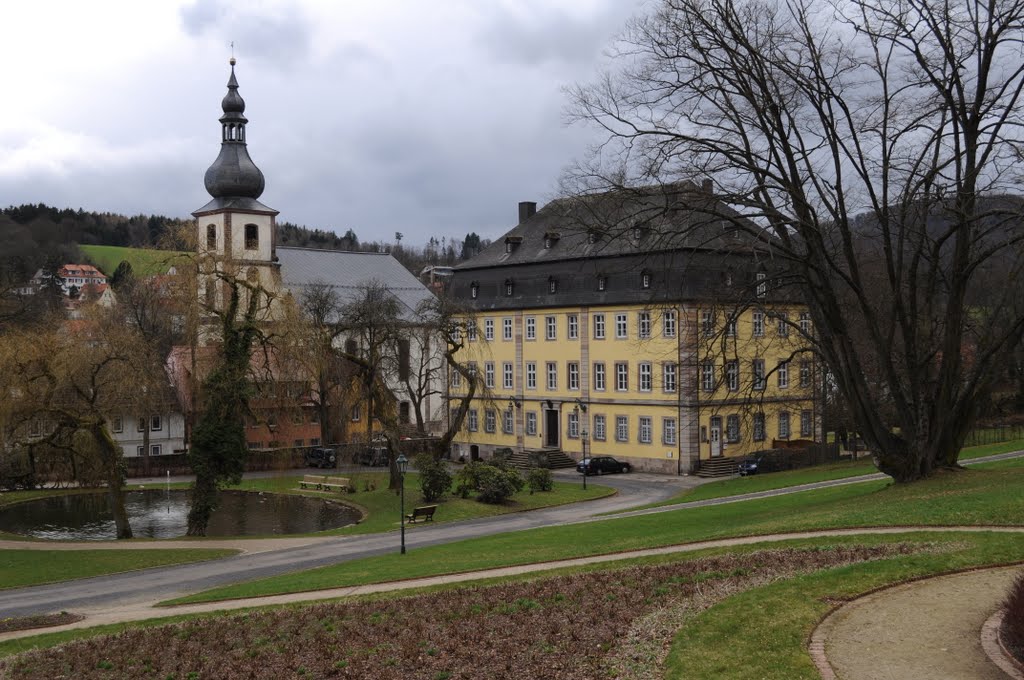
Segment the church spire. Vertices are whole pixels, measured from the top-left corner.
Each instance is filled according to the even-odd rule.
[[[265,181],[262,173],[249,157],[246,145],[246,125],[248,121],[244,115],[245,104],[238,92],[238,85],[234,70],[236,59],[232,56],[230,60],[231,72],[227,86],[229,90],[222,101],[223,115],[219,118],[222,128],[222,143],[220,153],[205,175],[205,186],[210,195],[215,198],[247,198],[256,199],[263,193]]]

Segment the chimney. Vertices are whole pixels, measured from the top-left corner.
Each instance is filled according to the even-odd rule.
[[[518,206],[519,210],[519,223],[521,224],[531,217],[536,213],[536,202],[523,201],[525,202],[519,202]]]

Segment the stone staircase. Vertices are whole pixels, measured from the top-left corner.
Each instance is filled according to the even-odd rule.
[[[574,468],[576,464],[575,460],[560,450],[525,450],[520,452],[513,452],[508,460],[513,467],[525,469],[539,467],[550,469]]]
[[[723,457],[721,458],[716,458],[701,460],[696,475],[700,477],[710,478],[731,476],[737,473],[737,460],[732,458]]]

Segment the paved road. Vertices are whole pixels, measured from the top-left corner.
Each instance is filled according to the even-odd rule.
[[[307,545],[241,555],[211,562],[145,570],[0,592],[0,618],[58,611],[94,610],[175,597],[222,585],[361,558],[396,552],[397,534],[393,533],[323,538]],[[407,533],[407,546],[413,549],[495,534],[541,527],[611,519],[594,515],[618,511],[616,517],[672,511],[678,509],[731,503],[885,478],[880,473],[719,499],[676,504],[632,512],[628,508],[667,500],[683,488],[701,483],[694,478],[638,474],[602,477],[600,483],[615,487],[620,493],[605,499],[547,509],[416,528]],[[972,464],[1022,456],[1023,451],[975,459]],[[578,479],[572,472],[562,474]]]

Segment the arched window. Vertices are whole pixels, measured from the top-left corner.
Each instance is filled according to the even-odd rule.
[[[211,250],[215,250],[217,246],[217,229],[215,225],[211,224],[207,226],[207,247]]]
[[[245,224],[245,250],[257,250],[259,246],[259,232],[257,224]]]

